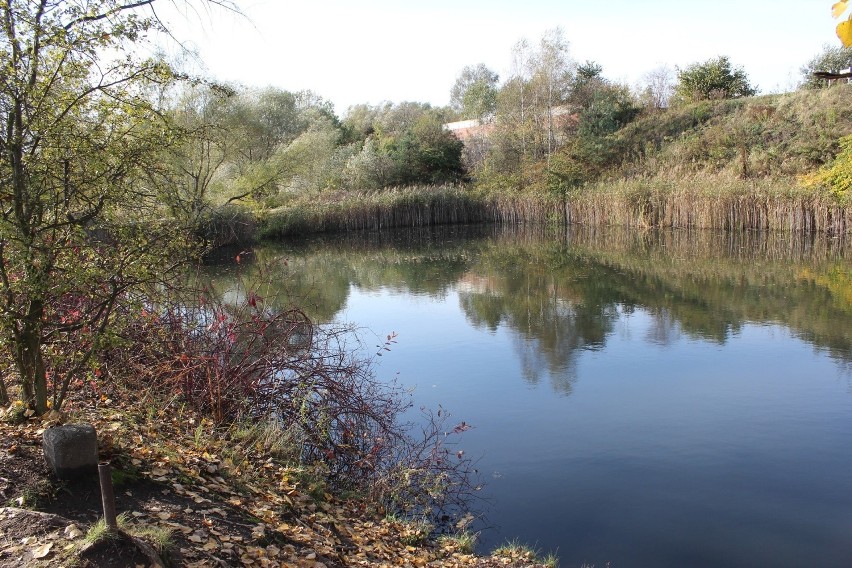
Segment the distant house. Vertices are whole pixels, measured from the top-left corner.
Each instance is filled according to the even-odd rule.
[[[474,119],[453,122],[444,124],[444,128],[452,133],[460,140],[466,143],[471,139],[486,140],[495,129],[495,123],[493,119],[482,121]],[[569,129],[576,126],[579,121],[579,114],[573,109],[565,105],[551,108],[551,113],[554,129],[561,131]]]
[[[494,130],[495,126],[491,121],[483,123],[482,121],[474,119],[475,120],[465,120],[444,124],[444,128],[454,134],[461,142],[466,142],[471,139],[476,138],[480,139],[487,138],[490,133]]]

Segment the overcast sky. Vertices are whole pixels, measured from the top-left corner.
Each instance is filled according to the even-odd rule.
[[[647,72],[662,65],[681,66],[726,54],[735,65],[742,66],[762,93],[790,90],[799,80],[799,69],[828,43],[839,45],[830,11],[832,0],[512,0],[437,0],[413,2],[398,0],[238,0],[246,18],[220,11],[182,15],[163,11],[175,35],[197,50],[209,74],[219,80],[260,87],[270,85],[293,91],[310,89],[333,102],[340,115],[353,103],[419,101],[447,105],[451,88],[462,67],[482,62],[506,78],[511,62],[511,47],[523,37],[535,44],[546,29],[561,27],[570,43],[572,57],[579,62],[593,60],[602,65],[606,78],[634,85]]]

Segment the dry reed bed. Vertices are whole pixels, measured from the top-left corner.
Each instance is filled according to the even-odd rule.
[[[676,184],[665,181],[630,180],[595,186],[564,196],[525,194],[486,196],[458,187],[398,189],[372,194],[347,194],[310,202],[300,202],[269,212],[261,222],[260,237],[276,238],[309,233],[350,231],[490,222],[509,225],[526,224],[617,226],[632,228],[661,228],[775,231],[806,234],[817,233],[844,235],[852,232],[852,205],[842,203],[830,195],[798,188],[793,180],[782,184],[745,180],[683,180]]]

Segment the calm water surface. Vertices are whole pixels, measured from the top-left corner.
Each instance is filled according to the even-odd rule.
[[[512,539],[558,554],[562,566],[663,567],[852,566],[852,266],[848,249],[831,240],[799,241],[750,235],[735,237],[704,233],[537,233],[481,227],[337,237],[256,250],[257,264],[275,256],[287,256],[288,266],[281,280],[308,299],[317,320],[355,322],[379,335],[398,332],[398,344],[382,358],[378,373],[415,387],[415,404],[448,409],[456,419],[476,426],[463,437],[463,450],[479,459],[490,503],[479,526],[483,552]]]

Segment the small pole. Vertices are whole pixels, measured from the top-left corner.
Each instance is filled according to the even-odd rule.
[[[104,515],[105,521],[107,526],[110,531],[116,531],[118,528],[114,494],[111,476],[111,467],[109,463],[103,463],[98,465],[98,470]]]

